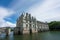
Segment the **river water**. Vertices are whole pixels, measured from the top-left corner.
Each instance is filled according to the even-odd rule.
[[[49,32],[43,32],[35,34],[27,35],[29,34],[21,35],[13,35],[13,32],[10,32],[12,33],[8,36],[7,36],[3,33],[4,34],[0,34],[0,40],[60,40],[60,31],[53,31]]]

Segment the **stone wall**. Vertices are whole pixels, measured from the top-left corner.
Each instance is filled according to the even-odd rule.
[[[48,31],[49,29],[49,28],[48,24],[43,22],[37,21],[38,30],[39,32],[42,31]]]
[[[48,24],[47,24],[43,22],[37,21],[35,17],[31,16],[31,14],[25,13],[26,14],[22,14],[17,20],[16,27],[15,31],[16,30],[18,34],[19,30],[22,34],[29,33],[27,34],[31,33],[35,33],[39,31],[48,30],[49,30]],[[17,27],[18,27],[18,28],[17,29]]]

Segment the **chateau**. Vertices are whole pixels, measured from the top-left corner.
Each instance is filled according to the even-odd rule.
[[[43,31],[45,31],[49,30],[49,27],[47,23],[41,22],[35,19],[37,18],[34,17],[30,15],[32,14],[24,13],[26,14],[22,14],[17,20],[16,27],[14,30],[14,34],[28,34],[35,33]]]

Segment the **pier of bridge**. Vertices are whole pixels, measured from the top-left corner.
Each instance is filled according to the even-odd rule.
[[[10,27],[3,27],[1,28],[0,29],[0,34],[5,33],[7,37],[8,36],[9,36],[11,31]]]

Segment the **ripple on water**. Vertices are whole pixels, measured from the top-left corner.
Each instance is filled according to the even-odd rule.
[[[60,32],[59,31],[55,32],[57,31],[54,32],[54,31],[50,32],[43,32],[35,34],[30,35],[26,34],[28,35],[13,35],[13,32],[10,32],[12,33],[8,36],[7,37],[5,33],[4,33],[0,35],[0,40],[2,39],[3,40],[60,40]]]

